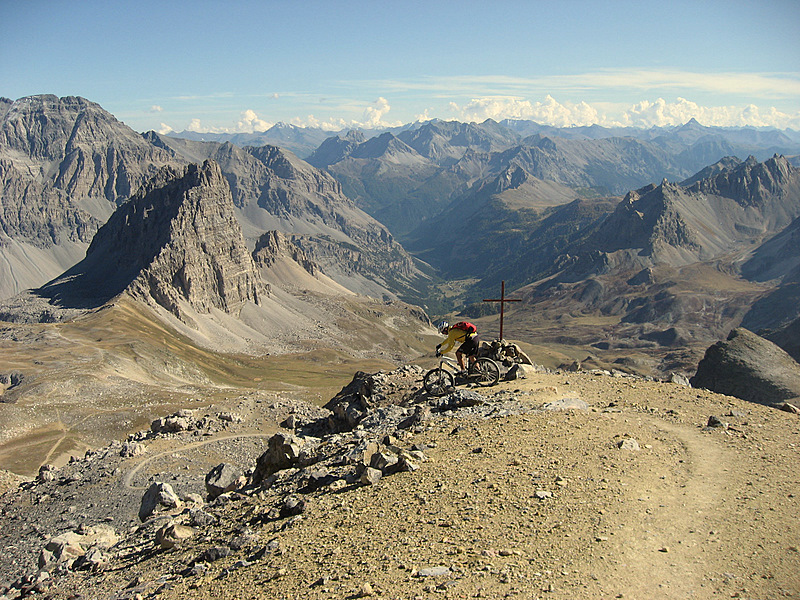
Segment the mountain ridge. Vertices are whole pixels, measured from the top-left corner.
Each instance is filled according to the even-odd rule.
[[[674,129],[660,129],[649,135],[619,135],[618,131],[608,130],[606,135],[581,136],[559,128],[540,128],[526,137],[494,121],[467,124],[433,120],[395,133],[387,131],[375,137],[343,140],[341,135],[333,136],[321,145],[326,154],[313,155],[313,162],[329,171],[341,181],[347,193],[361,207],[384,223],[403,240],[410,231],[405,214],[421,220],[432,217],[481,179],[495,176],[512,165],[518,165],[536,177],[573,187],[579,195],[590,192],[596,195],[621,194],[661,179],[683,180],[709,165],[733,154],[765,154],[765,149],[729,141],[724,132],[702,126],[695,121]],[[800,150],[800,146],[784,135],[782,149]],[[398,145],[394,140],[405,142],[407,147]]]
[[[0,252],[5,260],[0,261],[0,298],[6,298],[27,288],[38,287],[79,261],[93,235],[119,204],[162,166],[173,162],[169,155],[145,142],[141,136],[120,122],[97,104],[81,98],[44,95],[23,98],[8,104],[0,122]]]
[[[66,316],[71,318],[73,309],[95,309],[124,293],[165,309],[184,322],[192,322],[189,312],[209,313],[212,307],[236,315],[246,301],[258,304],[267,291],[257,274],[234,214],[230,191],[217,164],[207,160],[202,166],[191,164],[180,170],[168,166],[163,168],[126,203],[116,210],[110,219],[96,233],[83,260],[59,277],[29,294],[48,300],[51,306],[67,309]],[[25,320],[41,321],[43,317],[24,312]],[[5,318],[15,320],[14,311],[6,311]],[[43,310],[52,315],[52,308],[48,306]]]
[[[419,296],[426,277],[385,228],[359,209],[342,192],[338,181],[275,146],[242,149],[229,143],[192,142],[151,133],[139,135],[97,105],[82,98],[39,96],[15,101],[8,106],[0,131],[6,133],[0,146],[0,181],[4,193],[0,209],[1,253],[6,260],[0,261],[0,297],[9,297],[25,289],[38,287],[78,262],[96,230],[129,195],[162,165],[181,166],[211,158],[220,164],[233,193],[237,216],[251,248],[265,231],[276,230],[307,236],[305,244],[321,267],[335,274],[344,268],[346,284],[358,292],[380,297]],[[56,163],[39,159],[39,155],[55,156]],[[360,249],[357,255],[343,249],[349,245]],[[338,260],[351,260],[348,266],[338,266]],[[390,279],[383,275],[391,270],[396,276]],[[28,133],[36,139],[28,143]]]
[[[70,322],[132,302],[139,312],[147,312],[193,341],[196,345],[218,351],[284,353],[310,347],[330,347],[355,354],[374,351],[350,340],[369,338],[372,334],[362,334],[364,307],[376,303],[391,323],[388,327],[424,328],[429,321],[422,311],[385,298],[378,301],[359,296],[326,275],[297,240],[307,241],[302,235],[290,239],[275,230],[262,235],[252,253],[246,245],[229,186],[220,166],[210,159],[201,165],[165,166],[98,230],[83,260],[51,282],[0,304],[0,320],[18,323],[53,323]],[[345,327],[338,323],[358,322]],[[402,340],[402,334],[390,334]],[[357,253],[355,245],[348,251]]]
[[[792,270],[797,268],[791,252],[792,225],[800,214],[800,171],[781,156],[763,162],[745,161],[685,187],[665,181],[630,192],[614,209],[580,231],[546,261],[536,262],[522,252],[516,260],[503,260],[497,276],[504,272],[529,306],[509,308],[515,319],[538,312],[541,323],[551,320],[554,326],[545,326],[547,337],[558,336],[555,324],[567,318],[598,323],[594,328],[572,326],[572,340],[582,339],[601,350],[635,348],[651,357],[661,355],[661,370],[695,362],[708,344],[725,337],[730,330],[743,322],[756,329],[782,326],[797,316]],[[771,282],[752,274],[765,272],[756,264],[772,264]],[[472,297],[485,293],[493,279],[476,285]],[[761,263],[746,262],[759,255]],[[527,272],[528,283],[518,277]]]
[[[586,126],[551,126],[524,119],[505,119],[498,121],[487,119],[482,122],[462,122],[454,120],[433,119],[396,126],[373,129],[362,127],[357,129],[367,136],[373,137],[389,132],[400,136],[406,143],[419,137],[422,145],[438,137],[432,130],[469,128],[486,131],[494,127],[502,138],[521,139],[538,134],[574,139],[594,140],[615,137],[625,137],[648,141],[657,140],[659,144],[668,145],[682,141],[697,142],[704,138],[707,142],[715,140],[725,142],[736,149],[736,153],[745,156],[752,154],[763,160],[776,153],[790,155],[800,153],[800,133],[791,129],[779,129],[774,127],[734,126],[709,126],[700,124],[694,117],[681,125],[641,127],[629,126],[605,126],[597,124]],[[312,148],[307,144],[301,148],[289,145],[285,146],[304,159],[328,137],[344,135],[354,129],[349,126],[337,131],[279,123],[265,131],[249,133],[201,133],[192,131],[170,132],[169,136],[201,141],[230,141],[240,146],[269,144],[281,146],[281,131],[290,131],[299,136],[305,133],[316,142]],[[453,135],[446,133],[439,139],[450,139]],[[427,152],[417,149],[422,154],[428,156]],[[415,148],[416,143],[408,144]],[[427,127],[433,128],[424,132]]]

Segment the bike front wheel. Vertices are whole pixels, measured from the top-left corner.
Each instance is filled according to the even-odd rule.
[[[470,365],[469,374],[472,381],[478,385],[485,387],[492,386],[498,383],[500,375],[500,369],[497,363],[488,358],[478,358],[475,362]]]
[[[430,395],[437,396],[441,396],[446,394],[454,388],[455,382],[453,375],[449,372],[440,368],[435,368],[430,371],[424,376],[423,383],[424,388]]]

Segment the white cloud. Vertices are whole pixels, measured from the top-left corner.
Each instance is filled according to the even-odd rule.
[[[540,123],[563,127],[574,125],[590,125],[598,122],[599,116],[597,110],[584,102],[576,103],[559,103],[552,97],[548,95],[543,102],[534,102],[514,97],[493,97],[472,99],[465,107],[460,107],[454,103],[450,104],[451,108],[457,112],[460,119],[470,121],[482,121],[490,118],[495,120],[510,119],[519,119],[532,120]]]
[[[324,131],[339,131],[352,126],[342,119],[331,118],[325,121],[318,119],[313,115],[309,115],[305,118],[298,117],[291,119],[290,123],[298,127],[303,127],[318,128]]]
[[[242,117],[235,129],[236,132],[245,133],[262,132],[267,130],[274,125],[273,124],[262,119],[251,109],[247,109],[242,113]]]
[[[574,103],[568,102],[560,103],[548,94],[543,102],[533,102],[517,97],[493,97],[475,98],[463,107],[451,102],[449,107],[457,119],[467,121],[482,121],[488,118],[496,120],[508,119],[524,119],[559,127],[597,125],[609,126],[628,126],[648,128],[655,126],[674,126],[683,124],[693,118],[706,126],[742,126],[788,128],[800,128],[800,111],[790,115],[772,107],[762,108],[752,104],[740,106],[703,106],[679,96],[675,102],[668,102],[661,97],[654,101],[644,100],[632,105],[606,104],[594,106],[585,102]]]
[[[185,130],[199,133],[249,133],[265,131],[270,128],[274,124],[260,118],[253,110],[247,109],[241,113],[241,119],[232,127],[209,126],[203,125],[199,118],[193,118],[190,123]]]
[[[190,123],[186,130],[197,133],[235,133],[235,130],[232,128],[216,127],[210,127],[202,125],[200,118],[193,118]]]
[[[364,121],[361,125],[367,128],[374,128],[387,127],[400,125],[403,123],[388,123],[383,120],[384,116],[391,110],[391,108],[387,100],[380,96],[372,105],[367,107],[364,112]]]
[[[793,114],[786,114],[773,107],[763,109],[753,104],[741,106],[704,106],[680,97],[674,102],[670,103],[661,98],[651,102],[646,100],[629,107],[619,117],[620,124],[641,127],[680,125],[693,118],[705,126],[734,126],[775,127],[781,129],[800,126],[800,112]]]
[[[175,130],[170,126],[162,122],[158,130],[158,134],[165,135]]]
[[[322,120],[311,114],[304,118],[297,117],[290,120],[291,124],[301,127],[313,127],[322,129],[326,131],[340,131],[346,129],[377,129],[403,125],[402,121],[390,122],[385,120],[385,115],[392,109],[385,97],[380,97],[364,109],[362,120],[353,119],[348,121],[344,119],[332,117]]]
[[[433,119],[434,118],[429,115],[429,109],[426,108],[422,113],[415,115],[414,120],[415,122],[419,122],[421,123],[429,121]]]
[[[150,112],[158,113],[163,111],[163,108],[159,105],[152,105],[150,108]]]

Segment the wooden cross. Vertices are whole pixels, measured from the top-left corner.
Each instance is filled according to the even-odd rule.
[[[498,299],[483,299],[484,302],[500,302],[500,328],[499,337],[502,341],[503,337],[504,308],[505,303],[512,302],[520,302],[520,299],[511,299],[505,298],[505,281],[501,281],[501,297]]]

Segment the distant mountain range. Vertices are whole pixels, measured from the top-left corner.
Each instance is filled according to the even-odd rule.
[[[778,155],[762,163],[752,158],[745,161],[726,160],[712,167],[706,179],[690,178],[687,186],[664,181],[629,193],[621,200],[579,200],[534,212],[529,207],[524,227],[515,226],[514,217],[523,211],[510,209],[503,192],[490,197],[482,208],[484,218],[463,215],[473,225],[468,242],[460,244],[460,264],[480,264],[483,275],[464,296],[478,301],[505,280],[526,302],[514,310],[554,324],[565,318],[592,319],[599,325],[585,332],[582,339],[602,349],[689,349],[698,351],[743,322],[755,330],[768,329],[777,337],[800,316],[797,228],[800,215],[800,170]],[[439,235],[438,246],[429,242],[421,257],[443,256],[453,245]],[[442,263],[430,262],[447,273],[463,276],[455,259]],[[479,315],[487,309],[479,302],[466,312]],[[553,332],[553,341],[565,334]],[[420,246],[409,244],[413,252]]]
[[[228,142],[240,147],[251,146],[255,147],[269,145],[281,147],[291,151],[301,157],[306,157],[316,149],[325,139],[329,137],[330,133],[318,128],[306,128],[283,123],[279,123],[264,132],[230,134],[226,133],[201,133],[185,130],[181,132],[169,132],[168,136],[192,141],[221,143]]]
[[[482,302],[503,281],[524,300],[510,309],[521,336],[612,352],[635,349],[656,358],[656,371],[691,363],[705,346],[742,322],[782,340],[800,316],[797,229],[800,216],[800,171],[795,165],[800,137],[793,131],[709,128],[692,121],[681,127],[645,130],[589,128],[556,129],[522,121],[471,123],[432,121],[381,132],[350,131],[321,138],[320,131],[284,126],[265,132],[285,145],[304,144],[306,161],[278,145],[259,145],[264,138],[204,141],[132,131],[96,104],[82,98],[34,97],[0,101],[0,299],[38,287],[40,296],[80,307],[70,282],[83,281],[81,294],[97,297],[125,290],[188,322],[209,311],[233,312],[272,297],[263,290],[302,286],[390,300],[402,297],[437,315],[455,311],[490,322],[492,309]],[[147,215],[155,193],[190,178],[209,198],[225,200],[229,238],[220,246],[174,241],[146,218],[138,235],[130,236],[134,213]],[[215,220],[221,214],[210,199],[179,219],[182,231]],[[236,260],[225,270],[212,259],[217,253]],[[148,247],[148,260],[130,261]],[[113,240],[134,245],[117,252]],[[162,274],[150,281],[146,275],[152,268]],[[172,247],[171,258],[155,259]],[[235,294],[221,282],[235,282]]]
[[[488,120],[480,124],[437,121],[418,123],[401,130],[370,137],[361,132],[349,132],[328,138],[306,159],[313,165],[330,172],[342,182],[345,193],[384,224],[403,241],[420,221],[433,217],[465,194],[513,166],[518,166],[534,177],[572,187],[575,197],[589,197],[623,193],[663,179],[681,181],[727,156],[746,158],[751,155],[762,161],[776,153],[791,156],[800,154],[800,136],[791,131],[716,128],[703,126],[693,120],[681,127],[648,129],[553,128],[522,121],[495,122]]]
[[[679,182],[727,156],[764,160],[777,153],[785,155],[797,166],[800,162],[800,131],[771,129],[706,127],[693,119],[680,127],[608,128],[599,126],[559,128],[522,120],[486,121],[478,123],[432,120],[381,131],[344,131],[326,135],[322,130],[279,124],[260,134],[199,134],[191,132],[171,133],[173,137],[231,142],[241,146],[269,143],[290,149],[313,165],[336,176],[348,196],[402,239],[417,221],[431,217],[480,180],[497,175],[510,166],[517,164],[536,177],[574,187],[583,194],[621,194],[664,178]]]
[[[630,127],[579,126],[559,127],[540,124],[533,121],[508,119],[497,122],[489,119],[480,124],[435,120],[412,123],[397,127],[357,130],[366,139],[388,132],[406,138],[420,138],[422,144],[436,146],[439,137],[425,126],[430,124],[457,131],[460,138],[455,145],[466,146],[475,145],[470,132],[475,126],[494,128],[501,138],[507,138],[506,148],[534,135],[571,139],[596,140],[610,138],[632,138],[644,141],[655,141],[660,144],[694,145],[700,142],[724,141],[743,150],[740,154],[765,157],[774,153],[797,154],[800,146],[800,131],[789,129],[742,127],[711,127],[702,125],[694,119],[680,126],[642,128]],[[230,142],[240,146],[276,145],[290,150],[302,158],[307,158],[328,138],[345,136],[353,130],[330,131],[312,127],[303,127],[279,122],[266,131],[249,133],[204,133],[191,131],[169,132],[169,136],[198,141]],[[455,137],[446,135],[451,141]]]

